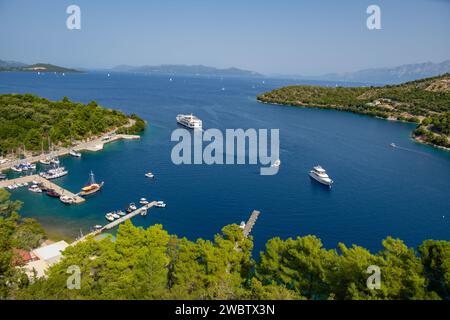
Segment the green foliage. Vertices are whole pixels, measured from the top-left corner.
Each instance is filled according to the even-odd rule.
[[[278,89],[258,95],[257,99],[261,102],[339,110],[351,112],[384,118],[390,118],[421,124],[413,134],[434,145],[449,147],[448,137],[450,133],[450,90],[441,87],[441,82],[450,80],[450,73],[441,76],[409,82],[399,85],[390,85],[382,87],[335,87],[303,86],[290,86]],[[427,117],[420,123],[421,117]]]
[[[15,298],[30,299],[344,299],[433,299],[448,298],[450,270],[450,242],[427,240],[419,249],[420,256],[398,239],[388,238],[383,241],[383,250],[376,254],[356,245],[349,248],[340,243],[337,250],[327,250],[316,236],[308,236],[284,240],[274,238],[268,241],[259,263],[252,260],[251,253],[253,246],[251,238],[245,238],[237,225],[226,226],[214,237],[214,241],[199,239],[195,242],[168,234],[160,225],[154,225],[145,230],[134,226],[128,221],[119,227],[115,242],[108,237],[101,240],[89,239],[65,250],[63,260],[50,268],[47,279],[34,279],[34,283],[24,285],[13,293]],[[66,286],[68,266],[79,265],[81,272],[81,290],[69,290]],[[365,283],[368,277],[367,268],[372,265],[379,266],[381,271],[381,290],[370,290]]]
[[[136,122],[130,127],[123,127],[118,129],[117,132],[119,134],[137,134],[142,132],[143,131],[144,131],[146,125],[145,121],[134,114],[133,114],[129,116],[131,117],[130,118],[134,120]]]
[[[82,140],[105,133],[128,123],[128,118],[121,112],[100,107],[94,100],[87,105],[72,102],[65,96],[62,101],[52,101],[29,94],[2,94],[0,98],[0,153],[9,153],[25,146],[26,150],[39,150],[43,147],[48,150],[48,136],[52,143],[58,145],[69,144],[74,140]],[[133,114],[136,121],[134,132],[143,129],[143,120]]]
[[[45,236],[42,228],[32,219],[21,219],[17,212],[21,208],[21,203],[17,201],[11,201],[9,198],[10,194],[3,189],[0,189],[0,300],[11,296],[11,292],[19,289],[23,283],[23,274],[11,264],[15,256],[13,249],[30,249],[36,247]]]
[[[426,240],[419,248],[423,265],[425,270],[425,274],[428,281],[428,288],[430,291],[434,291],[443,298],[450,299],[450,243],[447,241],[440,241]]]

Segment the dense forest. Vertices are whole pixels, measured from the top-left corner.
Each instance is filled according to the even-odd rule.
[[[49,140],[54,145],[69,145],[74,141],[78,141],[105,133],[128,123],[128,117],[121,112],[100,107],[95,101],[86,104],[71,102],[66,96],[60,101],[52,101],[29,94],[2,94],[0,98],[0,152],[4,154],[15,152],[18,148],[33,151],[49,150]],[[129,129],[134,133],[142,130],[145,125],[144,121],[133,114],[137,124]]]
[[[16,213],[21,203],[11,201],[6,191],[0,190],[0,299],[450,299],[450,242],[429,240],[423,242],[417,251],[406,246],[401,240],[388,237],[382,243],[383,249],[374,255],[364,248],[356,245],[348,247],[340,243],[337,249],[326,249],[319,238],[310,235],[286,240],[275,238],[268,241],[257,262],[252,256],[253,243],[251,237],[246,238],[238,225],[226,225],[213,241],[200,239],[195,242],[169,234],[159,224],[145,229],[133,226],[129,220],[119,227],[115,241],[108,237],[98,240],[91,238],[65,250],[63,260],[49,269],[48,278],[29,279],[17,268],[13,267],[14,249],[34,246],[43,236],[42,231],[33,223],[22,220]],[[369,275],[366,268],[371,265],[379,266],[381,271],[381,289],[368,289],[366,282]],[[67,290],[68,266],[79,266],[81,273],[81,289]],[[23,233],[29,234],[30,241],[17,241]]]
[[[257,100],[262,102],[296,106],[325,108],[346,111],[374,116],[418,123],[423,128],[415,132],[415,136],[424,136],[431,143],[443,146],[449,146],[448,135],[444,128],[448,128],[448,112],[450,112],[450,74],[445,74],[441,76],[413,81],[398,85],[389,85],[381,87],[332,87],[310,86],[303,85],[299,86],[288,86],[258,95]],[[420,124],[427,118],[425,125]],[[430,118],[432,122],[432,127],[428,122]]]

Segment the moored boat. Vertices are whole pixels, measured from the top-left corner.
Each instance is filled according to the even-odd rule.
[[[69,154],[74,157],[81,157],[81,153],[76,151],[72,149],[69,151]]]
[[[50,157],[46,157],[46,158],[39,160],[39,163],[43,165],[50,165],[51,163],[51,159]]]
[[[166,204],[162,201],[156,201],[155,206],[161,208],[165,208],[166,206]]]
[[[33,185],[29,187],[28,190],[35,193],[42,193],[42,189],[37,185]]]
[[[40,173],[40,176],[48,180],[56,179],[64,176],[68,174],[68,171],[63,167],[56,167],[58,168],[51,169],[47,171],[43,172]]]
[[[145,205],[149,203],[149,201],[145,198],[141,198],[140,200],[140,204]]]
[[[72,197],[68,196],[61,195],[59,199],[61,199],[59,200],[65,204],[73,204],[75,201]]]
[[[130,203],[127,209],[126,210],[127,213],[130,213],[136,210],[137,210],[137,208],[135,204],[134,203]]]
[[[85,196],[94,194],[102,189],[104,182],[101,182],[100,184],[95,181],[95,177],[93,172],[91,171],[88,183],[82,189],[79,193],[80,196]]]
[[[48,196],[56,198],[59,198],[61,195],[53,189],[49,189],[46,193]]]
[[[115,220],[114,215],[113,217],[112,213],[107,213],[105,216],[105,217],[108,221],[112,221],[111,222]]]

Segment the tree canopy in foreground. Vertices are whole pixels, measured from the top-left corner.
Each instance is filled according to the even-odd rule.
[[[245,237],[238,225],[226,225],[212,241],[199,239],[195,242],[169,234],[159,224],[145,229],[133,226],[129,220],[119,227],[115,242],[109,236],[98,241],[92,237],[65,250],[63,260],[49,269],[48,278],[32,279],[30,283],[18,269],[11,266],[12,247],[18,245],[13,239],[18,222],[6,217],[11,210],[18,210],[19,204],[9,201],[5,193],[1,193],[0,244],[0,297],[12,299],[448,299],[450,291],[450,242],[429,240],[423,242],[418,251],[408,247],[400,240],[389,237],[382,242],[384,249],[374,255],[362,247],[355,245],[350,247],[340,244],[336,250],[323,248],[322,241],[313,235],[284,240],[277,238],[269,240],[257,263],[252,257],[253,241]],[[366,268],[371,265],[377,265],[381,271],[381,288],[377,290],[368,289],[366,282],[369,275]],[[68,267],[79,266],[81,273],[81,289],[67,289]]]

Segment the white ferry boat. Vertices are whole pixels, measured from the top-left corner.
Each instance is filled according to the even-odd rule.
[[[314,167],[313,168],[309,173],[310,177],[322,184],[332,187],[330,186],[333,184],[333,180],[330,178],[326,172],[325,168],[324,170],[320,165],[318,165]]]
[[[192,115],[193,114],[187,115],[179,114],[176,118],[177,122],[182,125],[188,128],[193,129],[201,129],[202,127],[202,121],[198,118]]]

